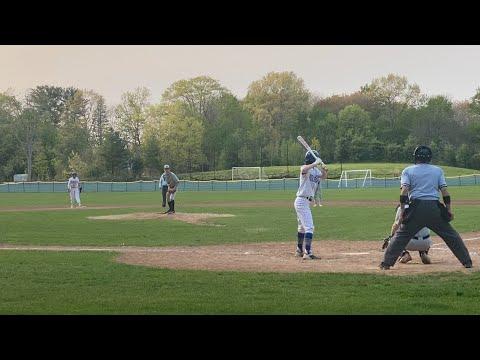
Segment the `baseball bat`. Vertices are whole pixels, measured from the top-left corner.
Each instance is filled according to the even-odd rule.
[[[297,136],[297,140],[303,145],[305,149],[313,155],[315,159],[319,159],[321,163],[321,165],[325,167],[326,166],[322,160],[314,154],[311,148],[308,144],[303,138],[304,137],[300,136],[301,135]]]

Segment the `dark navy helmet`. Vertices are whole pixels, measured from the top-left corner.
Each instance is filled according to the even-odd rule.
[[[423,162],[427,163],[431,161],[432,157],[432,151],[429,147],[424,145],[421,145],[416,147],[413,154],[415,162]]]
[[[305,155],[305,159],[304,160],[306,165],[308,165],[314,163],[316,160],[314,156],[308,151],[307,152]],[[313,150],[311,151],[319,158],[320,156],[318,152],[319,151]]]

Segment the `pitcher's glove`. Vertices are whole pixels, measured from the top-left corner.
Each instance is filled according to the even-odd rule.
[[[383,239],[383,241],[384,241],[382,246],[382,250],[384,250],[388,247],[390,239],[394,236],[390,235],[389,236]]]

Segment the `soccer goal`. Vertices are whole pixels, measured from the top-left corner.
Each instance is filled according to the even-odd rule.
[[[232,167],[232,180],[260,180],[268,178],[265,174],[264,169],[261,167]]]
[[[349,179],[351,181],[357,179],[363,180],[362,182],[362,186],[363,188],[367,184],[371,186],[372,182],[372,180],[371,169],[363,169],[359,170],[343,170],[341,174],[338,186],[340,188],[342,185],[342,179],[344,182],[345,187],[348,187],[348,183]],[[355,177],[356,174],[359,174],[359,176]]]

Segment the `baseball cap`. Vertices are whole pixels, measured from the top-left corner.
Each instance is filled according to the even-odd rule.
[[[168,165],[164,165],[164,169],[167,169],[171,167]]]

